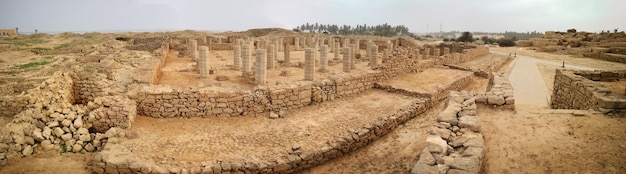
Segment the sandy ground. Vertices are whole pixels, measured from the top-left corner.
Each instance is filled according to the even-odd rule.
[[[481,119],[482,131],[485,138],[485,158],[483,162],[483,172],[503,174],[513,173],[626,173],[626,155],[623,151],[626,146],[626,120],[622,118],[613,118],[598,114],[592,114],[581,117],[576,117],[571,114],[555,114],[558,112],[546,109],[546,113],[531,113],[538,110],[533,108],[518,108],[517,114],[511,111],[497,111],[479,106],[478,113]]]
[[[53,150],[48,152],[38,153],[32,156],[10,160],[8,165],[0,168],[0,173],[13,174],[57,174],[61,173],[82,174],[89,174],[93,172],[86,170],[87,162],[93,158],[94,153],[88,153],[84,154],[76,153],[60,153]]]
[[[382,83],[385,85],[388,85],[398,89],[406,89],[410,91],[422,93],[432,94],[452,83],[458,79],[462,77],[468,76],[473,74],[472,72],[443,68],[430,68],[426,69],[419,73],[412,73],[399,75],[391,80]]]
[[[624,118],[614,118],[588,111],[582,111],[586,116],[576,117],[571,114],[573,110],[549,110],[543,100],[549,97],[554,81],[554,71],[558,68],[562,68],[558,61],[565,60],[571,65],[566,64],[566,68],[587,69],[585,70],[602,69],[614,70],[626,67],[622,64],[587,58],[569,58],[568,56],[552,55],[530,51],[522,51],[514,62],[514,66],[507,70],[510,74],[509,78],[515,91],[517,112],[494,110],[480,107],[478,113],[481,119],[482,129],[486,145],[483,173],[626,173],[626,153],[622,153],[626,139],[626,123]],[[530,55],[538,57],[519,56],[521,55]],[[515,48],[507,48],[511,51]]]
[[[488,71],[496,69],[498,65],[500,62],[509,61],[513,59],[509,57],[493,53],[486,56],[476,59],[475,60],[462,63],[458,64],[461,66],[470,68],[476,70],[484,70]]]
[[[185,119],[177,118],[157,119],[138,116],[131,130],[136,132],[140,136],[135,139],[124,140],[119,144],[128,148],[136,155],[153,160],[162,165],[184,167],[190,163],[199,163],[218,159],[225,160],[238,160],[244,158],[270,159],[286,154],[286,150],[296,145],[300,145],[305,152],[309,149],[320,149],[329,140],[342,136],[348,131],[359,127],[365,124],[374,122],[381,117],[392,113],[401,108],[406,107],[418,100],[417,98],[409,97],[377,90],[369,90],[358,96],[327,102],[304,108],[289,111],[283,119],[271,119],[267,117],[198,118]]]

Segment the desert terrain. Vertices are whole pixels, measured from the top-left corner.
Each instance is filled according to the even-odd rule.
[[[581,56],[552,54],[528,47],[489,47],[467,43],[434,43],[406,37],[342,36],[302,33],[279,29],[254,29],[249,31],[218,33],[189,31],[142,33],[35,34],[0,38],[0,95],[2,111],[0,117],[0,173],[434,173],[626,173],[626,123],[619,101],[624,100],[626,64]],[[617,103],[614,109],[554,109],[563,79],[559,72],[571,72],[582,83],[578,86],[591,88]],[[590,80],[586,73],[595,78],[594,72],[608,74],[609,80]],[[247,58],[233,46],[252,47]],[[457,107],[452,123],[442,116]],[[457,144],[480,138],[481,145]],[[343,48],[356,50],[356,55],[344,56]],[[269,68],[256,60],[271,60],[274,67]],[[290,63],[285,63],[285,48],[289,49]],[[240,59],[250,59],[250,64],[242,63]],[[209,63],[203,67],[198,63],[204,60]],[[307,55],[305,50],[313,50],[315,54]],[[207,53],[197,53],[205,46]],[[328,45],[326,53],[319,48]],[[325,62],[328,69],[319,70]],[[464,118],[477,118],[468,123]],[[306,80],[312,73],[315,79]],[[254,53],[258,49],[267,54]],[[274,44],[275,50],[266,48]]]

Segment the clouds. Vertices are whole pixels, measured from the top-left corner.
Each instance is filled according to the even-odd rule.
[[[478,31],[529,31],[564,30],[570,28],[589,31],[597,31],[618,28],[626,29],[626,22],[621,22],[626,13],[622,8],[626,6],[626,1],[616,0],[474,0],[323,0],[310,1],[290,0],[193,0],[170,1],[162,0],[122,0],[100,1],[69,0],[49,1],[24,0],[1,0],[0,5],[0,28],[20,27],[23,32],[38,29],[42,31],[84,31],[123,30],[188,29],[222,31],[229,30],[244,30],[249,28],[268,27],[291,28],[307,22],[331,24],[375,24],[388,23],[392,25],[404,25],[417,32],[426,32],[426,25],[430,25],[430,31],[439,31],[439,25],[443,22],[443,30]]]

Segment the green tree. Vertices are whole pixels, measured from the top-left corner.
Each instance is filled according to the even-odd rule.
[[[472,33],[471,33],[467,31],[465,32],[463,32],[461,36],[456,40],[459,42],[474,42],[474,39]]]

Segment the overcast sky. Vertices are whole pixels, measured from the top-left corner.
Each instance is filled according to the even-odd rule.
[[[386,23],[393,25],[405,25],[413,32],[426,32],[427,28],[431,32],[438,31],[442,22],[444,31],[456,30],[461,31],[489,31],[494,32],[507,31],[564,31],[570,28],[575,28],[581,31],[597,32],[617,28],[621,31],[626,29],[626,0],[175,0],[49,0],[0,0],[0,28],[10,28],[19,27],[20,32],[32,32],[36,29],[42,32],[77,31],[99,31],[122,30],[136,31],[149,30],[182,30],[186,29],[220,31],[239,31],[252,28],[277,27],[291,29],[304,23],[345,24],[353,25],[364,24],[372,25]]]

